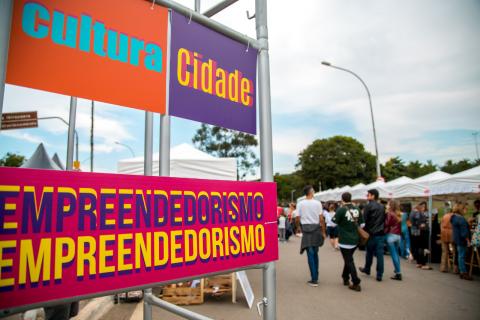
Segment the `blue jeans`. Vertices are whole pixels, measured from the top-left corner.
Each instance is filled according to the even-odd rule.
[[[394,267],[394,271],[397,275],[401,273],[400,268],[400,263],[399,250],[401,238],[401,236],[396,234],[387,234],[386,237],[386,241],[392,260]]]
[[[311,279],[314,283],[318,281],[319,258],[318,260],[318,247],[308,247],[307,250],[307,255],[308,263],[311,275]]]
[[[410,238],[409,234],[408,229],[406,231],[402,231],[401,243],[400,247],[401,251],[401,256],[405,258],[408,258],[410,255]]]
[[[377,272],[376,276],[381,279],[383,275],[384,271],[384,248],[385,236],[381,235],[371,236],[368,241],[366,247],[366,259],[364,268],[366,273],[370,273],[371,266],[373,262],[373,257],[375,256],[377,260],[376,271]]]
[[[457,245],[458,266],[460,274],[461,273],[466,273],[467,271],[465,263],[466,249],[467,249],[466,246]]]

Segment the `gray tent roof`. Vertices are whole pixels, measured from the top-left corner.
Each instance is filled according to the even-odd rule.
[[[61,170],[61,168],[51,159],[50,158],[46,151],[44,146],[41,142],[34,153],[24,165],[21,166],[24,168],[31,168],[46,169]]]
[[[65,170],[65,168],[60,159],[57,153],[55,153],[53,157],[52,158],[52,159],[57,165],[61,170]]]

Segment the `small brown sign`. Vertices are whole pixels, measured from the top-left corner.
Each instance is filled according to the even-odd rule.
[[[37,112],[33,111],[34,112],[23,112],[3,113],[2,115],[1,130],[15,129],[28,128],[34,128],[38,127],[38,123]]]

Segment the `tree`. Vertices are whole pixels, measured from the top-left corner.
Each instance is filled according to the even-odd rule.
[[[8,152],[4,157],[0,159],[0,166],[13,167],[18,167],[22,166],[25,161],[25,157],[24,156],[13,153]]]
[[[354,138],[342,136],[335,136],[327,139],[317,139],[299,154],[299,159],[297,165],[300,174],[306,182],[314,186],[320,181],[325,188],[340,187],[346,185],[354,185],[361,182],[366,183],[372,182],[376,178],[375,165],[375,157],[364,149],[364,146]]]
[[[416,160],[417,161],[410,161],[406,167],[406,176],[407,176],[413,179],[420,177],[438,170],[437,165],[433,164],[432,160],[428,160],[426,164],[422,164],[420,161]]]
[[[274,176],[274,180],[277,185],[277,198],[279,204],[284,203],[291,202],[292,192],[294,189],[293,196],[294,200],[299,197],[303,195],[303,189],[306,183],[302,177],[298,172],[294,172],[290,174],[282,174],[276,173]]]
[[[381,165],[382,170],[381,168],[382,175],[385,179],[386,181],[390,181],[400,177],[406,175],[406,167],[402,160],[398,157],[393,157],[388,160],[385,164],[386,165]]]
[[[448,173],[453,174],[470,169],[478,165],[480,165],[480,161],[479,160],[473,161],[471,161],[467,159],[463,159],[456,162],[451,160],[447,160],[443,166],[441,166],[441,170]]]
[[[237,179],[244,179],[248,173],[254,174],[256,169],[259,165],[259,160],[252,148],[257,146],[258,144],[256,137],[252,135],[227,129],[220,127],[203,124],[196,132],[192,140],[195,146],[201,150],[218,157],[233,157],[237,159]]]

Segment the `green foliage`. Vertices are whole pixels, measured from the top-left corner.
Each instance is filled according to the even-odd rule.
[[[218,157],[232,157],[237,159],[237,165],[238,169],[237,174],[237,178],[244,179],[248,173],[254,174],[256,169],[259,165],[259,161],[252,148],[257,146],[258,144],[256,137],[252,135],[227,129],[220,127],[203,124],[196,132],[192,140],[195,146],[201,150]]]
[[[292,190],[295,190],[293,194],[293,198],[294,200],[303,195],[303,189],[306,184],[303,178],[299,175],[298,171],[290,174],[282,174],[276,173],[274,177],[274,181],[276,182],[277,186],[277,197],[279,205],[291,202]]]
[[[8,152],[4,157],[0,159],[0,166],[13,167],[20,167],[25,161],[26,160],[24,156],[13,153]]]
[[[381,172],[386,181],[390,181],[400,177],[406,175],[406,167],[402,160],[398,157],[393,157],[386,162],[385,165],[381,165]]]
[[[453,174],[463,171],[467,170],[476,166],[480,165],[480,160],[477,159],[476,161],[471,161],[467,159],[463,159],[456,162],[451,160],[447,160],[443,166],[441,166],[441,170],[448,173]]]
[[[418,161],[413,161],[409,163],[406,167],[406,173],[405,175],[413,179],[420,177],[438,170],[437,166],[433,164],[431,160],[428,160],[426,164],[422,164],[421,162],[417,160]]]
[[[299,159],[297,165],[299,169],[299,175],[304,179],[306,183],[316,186],[320,180],[324,189],[339,187],[346,185],[353,185],[361,182],[368,183],[375,180],[376,175],[375,170],[375,157],[364,149],[364,146],[354,138],[342,136],[336,136],[326,139],[317,139],[299,154]]]

